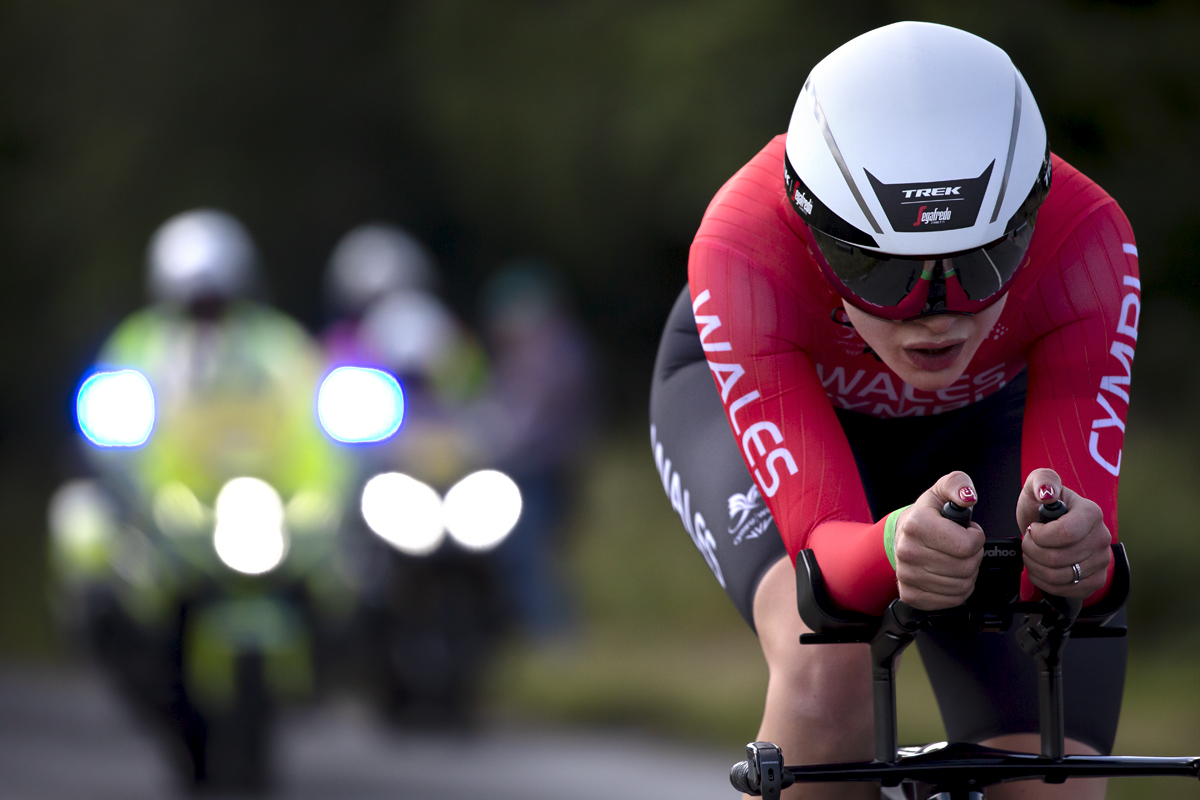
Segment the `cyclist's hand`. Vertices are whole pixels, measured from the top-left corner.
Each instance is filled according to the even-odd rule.
[[[982,557],[985,536],[980,526],[973,522],[966,529],[940,515],[946,501],[951,500],[959,505],[973,506],[978,499],[971,480],[964,472],[954,472],[944,476],[912,506],[901,514],[896,528],[895,551],[900,598],[913,607],[925,610],[949,608],[963,603],[972,593]]]
[[[1081,598],[1086,597],[1103,587],[1111,559],[1111,535],[1104,522],[1102,511],[1098,505],[1063,486],[1057,473],[1049,469],[1038,469],[1030,472],[1019,497],[1016,510],[1017,522],[1025,532],[1022,544],[1025,565],[1033,584],[1042,590],[1058,596]],[[1049,523],[1040,523],[1038,516],[1038,506],[1060,498],[1069,509],[1065,515]],[[1081,578],[1076,584],[1072,565],[1078,565]]]

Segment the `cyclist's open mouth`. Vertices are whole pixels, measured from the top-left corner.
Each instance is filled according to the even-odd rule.
[[[939,347],[906,347],[903,351],[908,360],[919,370],[930,371],[940,371],[951,367],[956,361],[961,353],[965,343],[959,342]]]

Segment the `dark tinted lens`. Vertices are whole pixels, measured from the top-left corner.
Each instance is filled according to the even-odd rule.
[[[922,272],[924,262],[900,258],[892,258],[861,249],[832,238],[811,227],[814,239],[833,272],[846,287],[857,296],[871,303],[882,306],[898,305],[915,287]]]
[[[1032,220],[994,244],[953,258],[952,263],[959,283],[969,299],[976,301],[983,300],[999,291],[1013,275],[1023,260],[1032,237],[1033,225]]]

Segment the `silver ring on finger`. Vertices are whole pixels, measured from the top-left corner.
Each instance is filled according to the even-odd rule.
[[[1073,579],[1072,584],[1078,584],[1082,579],[1082,574],[1080,565],[1076,563],[1071,566],[1073,575]]]

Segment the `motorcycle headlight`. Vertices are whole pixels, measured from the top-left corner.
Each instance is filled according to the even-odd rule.
[[[94,444],[101,447],[136,447],[146,443],[153,429],[155,420],[155,398],[149,382],[143,374],[133,369],[95,373],[85,380],[78,391],[76,402],[77,421],[82,434]]]
[[[444,502],[444,515],[446,528],[452,537],[465,548],[480,551],[490,550],[500,544],[514,528],[521,514],[522,498],[516,483],[505,474],[494,470],[483,470],[468,475],[453,486],[446,495]]]
[[[397,549],[411,555],[424,555],[434,551],[441,544],[444,534],[442,501],[433,488],[409,476],[399,473],[392,472],[377,475],[368,481],[362,492],[361,509],[363,517],[371,530]]]
[[[241,477],[228,481],[218,493],[215,510],[216,524],[213,536],[214,547],[220,560],[233,570],[250,575],[262,574],[270,571],[282,562],[287,550],[287,539],[284,527],[284,510],[281,498],[271,485],[257,478]]]
[[[318,417],[323,428],[335,440],[348,443],[362,443],[383,441],[396,433],[402,423],[404,412],[404,398],[400,385],[393,376],[381,370],[358,367],[339,367],[331,372],[323,381],[318,394],[317,407]]]

